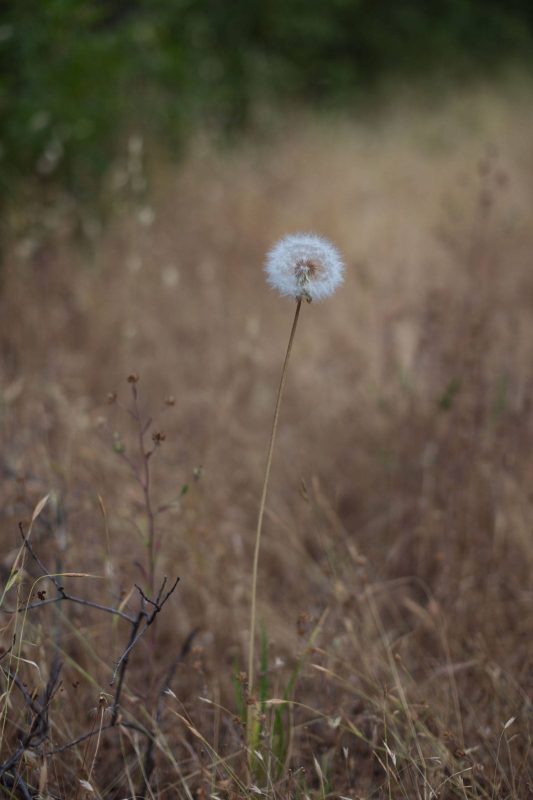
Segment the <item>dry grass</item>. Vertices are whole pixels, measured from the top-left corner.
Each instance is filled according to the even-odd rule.
[[[50,571],[98,576],[61,579],[68,591],[107,605],[137,609],[133,583],[146,584],[146,521],[142,492],[117,449],[137,459],[135,424],[119,405],[104,403],[109,391],[126,407],[131,399],[125,375],[138,371],[141,409],[167,437],[151,458],[152,503],[177,502],[158,519],[157,577],[180,575],[182,580],[153,627],[132,652],[122,697],[121,719],[156,731],[155,766],[146,797],[405,798],[525,798],[533,796],[531,768],[533,501],[533,333],[531,93],[523,89],[505,93],[469,92],[436,110],[399,106],[360,124],[291,119],[273,141],[218,155],[200,143],[179,169],[159,166],[152,179],[155,217],[127,209],[89,253],[79,254],[60,228],[42,244],[35,236],[11,243],[3,271],[1,407],[3,572],[6,580],[21,546],[16,524],[28,521],[39,498],[52,493],[32,530],[33,547]],[[140,796],[146,739],[135,729],[119,726],[59,754],[43,755],[108,722],[113,667],[128,641],[128,624],[95,610],[63,601],[14,616],[2,614],[3,645],[7,649],[17,628],[16,647],[3,660],[2,759],[8,759],[32,715],[5,665],[33,690],[43,690],[57,652],[63,661],[62,684],[50,703],[48,738],[20,759],[20,773],[32,796],[63,798]],[[267,766],[248,781],[238,698],[231,676],[245,668],[253,535],[273,400],[293,307],[267,290],[260,270],[265,251],[280,234],[300,229],[319,231],[334,240],[348,260],[347,284],[330,302],[304,308],[290,369],[269,496],[260,567],[258,615],[268,637],[268,701],[281,698],[295,664],[301,667],[290,704],[280,716],[292,742],[285,769],[273,761],[275,703],[266,702],[262,756]],[[26,553],[25,565],[3,603],[8,609],[27,599],[39,572]],[[180,664],[154,724],[158,687],[192,630],[199,628],[192,647]],[[54,586],[41,580],[36,588],[54,597]],[[43,211],[44,227],[57,211]]]

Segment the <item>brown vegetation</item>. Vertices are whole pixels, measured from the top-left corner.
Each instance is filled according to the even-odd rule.
[[[533,277],[531,101],[527,91],[505,98],[467,93],[437,111],[402,107],[359,124],[292,119],[268,144],[251,143],[219,156],[200,143],[179,168],[157,168],[149,208],[126,207],[90,252],[74,248],[50,209],[43,209],[43,230],[11,242],[3,270],[1,340],[2,574],[7,582],[17,558],[25,563],[2,602],[4,610],[53,598],[59,593],[21,544],[18,522],[27,534],[32,511],[43,496],[51,495],[32,526],[32,549],[50,573],[82,573],[58,579],[66,592],[137,616],[142,590],[152,598],[164,576],[182,579],[151,627],[130,653],[116,726],[97,732],[113,721],[116,684],[109,685],[133,626],[125,619],[66,600],[1,618],[4,649],[3,672],[2,764],[26,741],[25,751],[3,776],[17,796],[66,798],[185,797],[515,798],[533,797],[531,768],[533,544]],[[267,289],[260,269],[265,253],[277,237],[298,230],[316,230],[335,242],[348,262],[345,287],[326,303],[303,307],[280,421],[259,570],[258,618],[264,627],[268,658],[264,737],[254,776],[248,776],[239,702],[246,701],[245,669],[253,535],[274,396],[294,306]],[[151,582],[147,544],[150,534],[137,420],[130,416],[135,386],[142,419],[154,418],[142,447],[149,458],[149,498],[155,531],[155,579]],[[97,734],[68,750],[52,752],[89,732]],[[280,747],[275,710],[291,746]],[[276,704],[288,687],[289,706]]]

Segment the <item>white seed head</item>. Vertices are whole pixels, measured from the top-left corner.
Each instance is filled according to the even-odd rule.
[[[343,281],[344,264],[338,251],[329,241],[320,236],[312,234],[294,234],[283,237],[268,253],[265,266],[268,283],[282,295],[292,297],[298,300],[318,301],[330,296]]]

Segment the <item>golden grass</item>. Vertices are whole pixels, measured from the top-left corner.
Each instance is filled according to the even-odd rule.
[[[404,102],[359,122],[291,118],[266,142],[251,141],[219,155],[200,141],[180,167],[159,164],[151,178],[154,219],[131,203],[83,254],[69,242],[68,217],[43,209],[42,228],[10,243],[3,268],[1,348],[2,571],[7,581],[20,548],[18,521],[28,521],[39,498],[52,494],[34,524],[32,546],[51,572],[98,576],[63,579],[68,591],[108,606],[136,609],[135,581],[146,587],[146,509],[140,489],[117,449],[137,459],[135,425],[121,406],[104,401],[109,391],[126,407],[131,400],[126,375],[137,371],[141,408],[166,436],[150,460],[153,507],[174,502],[158,519],[157,576],[182,577],[154,627],[133,650],[122,697],[121,717],[157,732],[148,797],[223,797],[478,798],[527,798],[531,792],[533,458],[531,408],[533,336],[531,91],[470,91],[429,109]],[[49,738],[20,759],[20,774],[29,788],[51,797],[139,797],[146,742],[134,728],[104,730],[114,689],[108,683],[129,636],[128,624],[93,609],[65,602],[2,618],[2,643],[7,649],[17,628],[17,645],[3,660],[32,690],[43,690],[57,652],[64,663],[61,687],[49,705]],[[264,253],[277,237],[298,230],[317,230],[337,244],[348,264],[346,284],[330,301],[303,308],[281,416],[259,566],[258,618],[268,638],[268,691],[264,699],[263,771],[249,777],[237,700],[246,700],[245,670],[254,530],[273,402],[293,308],[266,288],[261,269]],[[1,763],[11,755],[28,723],[28,706],[4,673]],[[5,596],[5,608],[26,599],[39,573],[25,554],[24,568]],[[154,721],[159,687],[187,637],[199,630],[162,703],[158,726]],[[276,764],[275,709],[286,733],[287,764]],[[92,730],[93,738],[54,756],[42,755]],[[295,666],[299,677],[286,705],[279,704]],[[54,597],[54,586],[41,579],[35,589]]]

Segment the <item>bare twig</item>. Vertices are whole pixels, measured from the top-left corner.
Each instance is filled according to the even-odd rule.
[[[57,597],[40,600],[33,603],[26,603],[16,609],[1,609],[7,614],[13,614],[35,609],[47,605],[63,601],[69,601],[81,605],[99,610],[119,617],[132,624],[135,622],[135,617],[115,608],[108,606],[67,593],[58,576],[51,574],[43,563],[34,551],[31,542],[25,535],[22,523],[19,523],[19,528],[23,541],[25,547],[31,557],[38,566],[42,573],[43,577],[48,578],[57,590]]]
[[[135,635],[130,637],[130,640],[124,652],[119,659],[113,673],[111,685],[113,685],[125,659],[129,657],[130,652],[154,621],[156,617],[176,588],[180,579],[179,576],[161,600],[162,588],[158,594],[158,601],[150,601],[154,606],[154,610],[148,615],[143,609],[139,613],[138,620],[135,621],[136,626]],[[137,632],[143,619],[145,623],[140,632]],[[141,596],[144,602],[145,596],[141,591]],[[166,579],[163,582],[162,587],[165,585]]]
[[[118,616],[128,622],[133,623],[135,618],[128,614],[112,607],[103,605],[89,600],[68,594],[61,588],[62,590],[59,596],[36,602],[28,605],[24,605],[13,611],[9,611],[5,610],[6,613],[16,613],[24,611],[31,610],[47,605],[60,602],[64,600],[95,609]]]
[[[9,648],[3,652],[0,656],[0,662],[11,653],[13,649],[16,642],[16,633],[15,635],[14,633],[12,642]]]
[[[23,696],[24,700],[26,704],[34,713],[38,713],[38,707],[34,706],[34,701],[23,682],[19,678],[18,674],[9,669],[7,671],[8,676],[13,682],[17,687]]]
[[[76,739],[65,744],[54,748],[51,750],[46,752],[45,756],[49,757],[63,752],[87,741],[100,733],[119,727],[134,730],[148,738],[151,738],[151,733],[145,728],[137,724],[121,720],[118,720],[114,723],[110,722],[110,723],[84,734]]]
[[[6,772],[0,777],[0,784],[10,791],[9,797],[14,796],[13,792],[18,791],[23,800],[33,800],[33,795],[31,794],[27,785],[23,780],[19,774],[13,776]]]
[[[111,729],[119,725],[137,730],[150,739],[151,734],[144,728],[119,720],[120,701],[126,672],[132,650],[153,622],[175,590],[179,581],[178,576],[169,589],[165,591],[169,579],[165,576],[155,598],[151,598],[136,584],[141,600],[139,611],[135,617],[118,609],[68,594],[57,576],[49,573],[45,565],[37,556],[20,523],[19,527],[23,540],[24,546],[44,577],[50,580],[57,592],[56,597],[24,605],[7,613],[17,613],[66,600],[118,616],[131,624],[131,630],[127,645],[115,667],[111,683],[113,684],[118,677],[112,709],[110,724],[85,734],[73,741],[53,750],[50,754],[61,752],[89,739],[99,731]],[[45,692],[44,701],[37,704],[15,673],[7,672],[23,696],[26,704],[35,717],[29,732],[12,755],[0,767],[0,778],[17,764],[26,749],[37,746],[48,730],[47,708],[59,671],[55,665]],[[167,679],[170,680],[181,658],[186,655],[195,632],[188,637]],[[147,605],[152,607],[149,614],[146,609]]]
[[[153,420],[150,418],[143,422],[139,406],[136,382],[132,382],[131,385],[134,407],[133,405],[133,417],[136,422],[138,430],[138,439],[142,468],[142,477],[140,481],[143,492],[145,508],[148,526],[148,561],[149,583],[150,591],[153,592],[155,587],[155,517],[152,506],[151,495],[151,478],[149,461],[155,449],[155,445],[151,451],[147,451],[145,446],[144,437],[150,428]]]
[[[55,660],[52,665],[49,678],[43,691],[38,699],[32,698],[16,674],[8,671],[9,676],[21,692],[25,702],[33,716],[29,729],[23,737],[18,747],[10,757],[0,765],[0,777],[15,767],[25,751],[39,747],[47,737],[49,729],[48,716],[49,705],[59,685],[59,678],[62,666],[61,662]]]
[[[111,720],[109,724],[98,729],[88,732],[75,740],[51,751],[49,755],[55,754],[71,748],[88,740],[98,733],[119,726],[136,730],[146,736],[149,740],[147,752],[153,750],[152,734],[140,726],[125,722],[119,719],[120,703],[125,676],[129,661],[129,657],[134,647],[162,609],[176,588],[179,581],[179,576],[165,594],[164,590],[168,580],[165,576],[155,600],[148,598],[141,588],[137,586],[141,599],[141,606],[136,618],[129,619],[132,626],[127,646],[116,664],[111,684],[118,677],[111,714]],[[183,646],[179,656],[167,674],[165,687],[171,679],[179,662],[188,652],[196,631],[192,631]],[[149,615],[146,611],[146,604],[151,605],[154,609]]]
[[[120,702],[120,698],[124,679],[129,659],[129,655],[135,644],[138,639],[137,636],[139,628],[143,620],[143,616],[144,612],[140,611],[137,619],[133,622],[129,640],[126,649],[120,659],[115,670],[111,684],[113,684],[118,670],[118,682],[116,688],[112,711],[111,721],[112,725],[116,724],[118,717]]]

